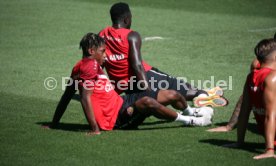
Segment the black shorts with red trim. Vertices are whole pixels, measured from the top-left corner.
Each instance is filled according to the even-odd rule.
[[[118,115],[114,129],[137,129],[139,125],[143,123],[143,122],[148,116],[138,111],[136,107],[135,106],[135,102],[144,97],[150,97],[156,100],[157,100],[158,91],[140,91],[140,92],[129,94],[122,96],[123,100],[123,103],[121,108],[119,111]],[[130,108],[128,107],[132,107],[132,109]]]

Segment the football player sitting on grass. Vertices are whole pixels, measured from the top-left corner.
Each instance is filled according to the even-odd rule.
[[[142,41],[139,33],[131,29],[132,19],[132,14],[128,4],[120,2],[114,4],[110,9],[110,15],[112,23],[112,26],[108,26],[102,30],[99,34],[106,41],[106,62],[102,65],[105,67],[110,80],[114,81],[115,91],[119,94],[124,93],[129,94],[144,90],[149,90],[168,89],[175,90],[185,97],[186,100],[190,101],[194,101],[195,106],[199,107],[206,106],[219,107],[227,105],[227,100],[221,96],[224,94],[221,88],[215,88],[209,91],[199,90],[183,80],[176,78],[161,71],[142,60],[142,55],[141,51]],[[121,82],[126,82],[125,89],[120,88],[116,85]],[[166,86],[161,87],[163,82],[167,82]],[[154,58],[158,60],[158,55]],[[166,55],[170,57],[174,55]]]
[[[72,71],[71,77],[78,86],[81,98],[81,104],[85,115],[90,127],[90,135],[100,134],[100,130],[127,129],[136,129],[148,116],[155,116],[156,118],[179,122],[187,126],[203,126],[210,125],[213,114],[213,109],[209,107],[193,108],[187,105],[185,98],[176,91],[172,90],[144,91],[125,95],[121,97],[114,90],[109,80],[102,70],[101,66],[105,60],[105,54],[106,48],[104,39],[97,35],[92,33],[88,33],[81,39],[80,43],[83,53],[83,57],[74,67]],[[65,110],[68,103],[63,103],[64,100],[61,99],[56,110],[51,124],[44,127],[56,128]],[[170,105],[176,109],[182,111],[184,115],[171,110],[164,105]],[[67,97],[65,92],[62,98]],[[68,88],[72,88],[70,85]]]
[[[251,111],[253,112],[256,120],[259,131],[265,138],[265,144],[266,148],[264,153],[256,156],[253,158],[256,159],[270,158],[272,157],[276,158],[276,156],[274,153],[274,148],[276,145],[276,139],[275,135],[276,131],[276,102],[275,98],[276,94],[276,40],[272,38],[270,39],[265,39],[261,41],[256,45],[255,50],[255,54],[257,58],[260,63],[260,69],[256,69],[251,72],[247,77],[246,82],[244,86],[243,97],[240,113],[238,120],[237,129],[237,142],[233,144],[226,145],[224,146],[231,147],[241,147],[244,143],[246,129]]]

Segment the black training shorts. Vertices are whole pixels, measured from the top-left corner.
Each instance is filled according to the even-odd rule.
[[[144,97],[150,97],[156,100],[157,100],[158,91],[143,91],[139,92],[130,94],[125,94],[127,95],[122,96],[123,100],[123,103],[121,108],[119,111],[115,126],[114,128],[117,129],[137,129],[138,126],[143,123],[143,122],[148,116],[138,111],[135,106],[135,102]],[[128,112],[127,110],[129,107],[133,107],[133,111],[132,112]]]

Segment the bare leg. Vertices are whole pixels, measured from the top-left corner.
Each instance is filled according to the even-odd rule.
[[[138,111],[146,115],[152,115],[160,119],[173,120],[174,120],[177,118],[178,114],[175,112],[166,107],[159,103],[155,100],[149,97],[144,97],[135,102],[135,105]]]
[[[202,126],[210,125],[211,123],[211,118],[207,117],[199,117],[185,116],[177,113],[168,108],[156,101],[156,100],[149,97],[144,97],[135,102],[135,105],[138,111],[146,115],[152,115],[160,119],[164,119],[168,120],[181,122],[185,125]]]
[[[157,101],[162,104],[166,106],[167,105],[172,105],[173,107],[174,108],[178,110],[185,110],[183,109],[187,108],[187,103],[184,97],[179,93],[173,90],[160,90],[158,94]]]

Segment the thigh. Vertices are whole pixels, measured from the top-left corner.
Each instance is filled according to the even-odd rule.
[[[193,87],[188,83],[181,79],[178,79],[158,70],[159,69],[152,69],[147,72],[147,77],[150,83],[151,90],[152,89],[169,89],[174,90],[178,92],[185,97],[186,97],[188,91],[195,88]],[[154,83],[151,82],[150,81],[150,80],[154,80]],[[164,86],[167,86],[167,88],[164,88]],[[168,85],[165,85],[166,84]]]
[[[142,124],[146,117],[150,116],[137,110],[136,106],[135,108],[135,103],[141,99],[147,96],[152,98],[157,99],[158,91],[156,92],[152,91],[148,92],[149,91],[143,91],[143,92],[131,94],[126,94],[128,95],[123,96],[123,100],[124,100],[123,104],[118,114],[117,120],[116,123],[115,128],[122,129],[137,129],[137,127],[141,124]]]
[[[160,90],[157,97],[157,102],[158,102],[163,105],[169,105],[172,100],[173,97],[177,92],[173,90]]]
[[[143,123],[147,116],[146,116],[138,111],[137,111],[135,107],[131,106],[128,107],[122,110],[120,110],[116,123],[115,128],[120,129],[137,129],[139,125]]]

